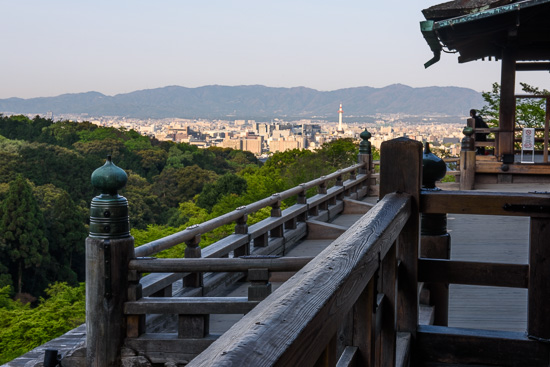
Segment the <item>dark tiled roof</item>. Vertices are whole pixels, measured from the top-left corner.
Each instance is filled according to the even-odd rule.
[[[504,50],[514,50],[516,61],[550,61],[550,0],[526,0],[522,1],[500,0],[457,0],[451,2],[440,4],[423,11],[428,20],[421,22],[421,30],[428,44],[434,53],[434,58],[427,63],[426,67],[438,61],[440,53],[445,50],[459,53],[459,62],[467,62],[484,58],[490,58],[501,59]]]
[[[455,0],[432,6],[432,7],[422,10],[422,12],[426,19],[433,20],[439,20],[452,18],[466,15],[494,8],[515,2],[513,0]]]

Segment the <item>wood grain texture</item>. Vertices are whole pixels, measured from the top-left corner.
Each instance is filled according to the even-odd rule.
[[[400,261],[398,280],[397,315],[397,326],[399,331],[410,332],[413,337],[418,323],[417,262],[420,242],[419,235],[420,220],[418,215],[422,177],[422,143],[405,138],[399,138],[382,143],[381,147],[380,176],[380,198],[392,192],[402,192],[412,195],[411,210],[415,214],[410,216],[399,237],[397,255]]]
[[[265,259],[243,258],[209,258],[155,259],[134,259],[129,262],[129,269],[136,270],[142,272],[177,272],[181,273],[190,272],[241,272],[253,268],[265,268],[271,271],[295,271],[300,269],[312,259],[312,257],[286,257],[284,258]]]
[[[355,303],[377,268],[379,254],[387,251],[404,225],[410,214],[410,196],[402,194],[390,194],[345,233],[335,241],[318,256],[272,294],[257,307],[249,313],[204,352],[191,362],[188,366],[212,366],[216,365],[237,366],[247,365],[254,366],[312,366],[335,334],[342,320]]]
[[[255,307],[260,302],[254,301],[248,301],[248,297],[171,297],[167,298],[145,297],[137,301],[126,302],[124,306],[124,313],[129,315],[150,314],[245,314]]]
[[[120,352],[126,333],[126,322],[123,312],[124,304],[128,296],[128,261],[134,257],[134,237],[110,240],[110,244],[106,249],[104,240],[87,237],[86,242],[86,333],[86,340],[87,346],[86,355],[88,366],[101,367],[115,365],[120,357]],[[110,263],[106,263],[104,255],[109,252]],[[108,273],[112,274],[110,279],[106,279]],[[105,294],[110,286],[110,295]],[[106,267],[110,267],[109,272]]]
[[[446,191],[432,192],[422,192],[420,203],[420,211],[423,213],[442,213],[473,214],[515,216],[550,217],[550,194],[544,193],[510,193],[496,192]],[[536,211],[518,211],[506,210],[503,208],[507,205],[530,205],[538,207],[542,206],[549,208],[548,212],[543,213]]]
[[[490,286],[508,287],[517,288],[527,288],[529,284],[529,266],[525,264],[512,264],[494,263],[474,262],[434,259],[419,259],[419,280],[427,282]]]

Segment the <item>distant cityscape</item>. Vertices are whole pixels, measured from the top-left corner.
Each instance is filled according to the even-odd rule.
[[[154,119],[140,119],[114,116],[94,117],[70,114],[55,116],[51,112],[42,116],[58,120],[88,121],[99,126],[130,129],[134,130],[162,141],[170,140],[179,143],[183,142],[201,148],[218,147],[249,151],[261,158],[266,158],[272,153],[295,149],[316,149],[324,143],[343,138],[349,138],[360,141],[359,134],[366,129],[372,134],[371,143],[378,150],[382,142],[399,137],[405,137],[422,142],[430,142],[431,146],[447,156],[458,156],[460,152],[460,141],[463,137],[462,130],[466,122],[466,117],[438,115],[426,116],[399,114],[378,114],[372,117],[372,122],[343,122],[342,113],[332,121],[320,119],[304,119],[289,121],[277,118],[266,121],[261,121],[238,119],[232,120],[212,119],[188,119],[176,118]]]

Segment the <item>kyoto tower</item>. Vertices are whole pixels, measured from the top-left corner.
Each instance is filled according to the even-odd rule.
[[[339,114],[339,123],[337,131],[339,133],[343,133],[342,121],[343,115],[342,103],[340,103],[340,107],[338,112]]]

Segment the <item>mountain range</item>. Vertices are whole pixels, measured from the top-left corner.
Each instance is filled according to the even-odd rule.
[[[238,86],[213,85],[194,88],[171,86],[108,96],[98,92],[90,92],[26,99],[16,98],[0,99],[0,113],[9,114],[44,114],[51,111],[54,115],[67,114],[87,114],[91,116],[123,116],[137,118],[254,118],[292,117],[296,118],[327,117],[337,115],[339,103],[343,103],[345,116],[364,116],[377,114],[400,113],[416,115],[431,114],[439,114],[457,116],[467,115],[470,108],[481,108],[484,103],[481,94],[471,89],[458,87],[430,87],[414,88],[400,84],[394,84],[382,88],[364,87],[349,88],[330,91],[320,91],[305,87],[277,88],[258,85]]]

